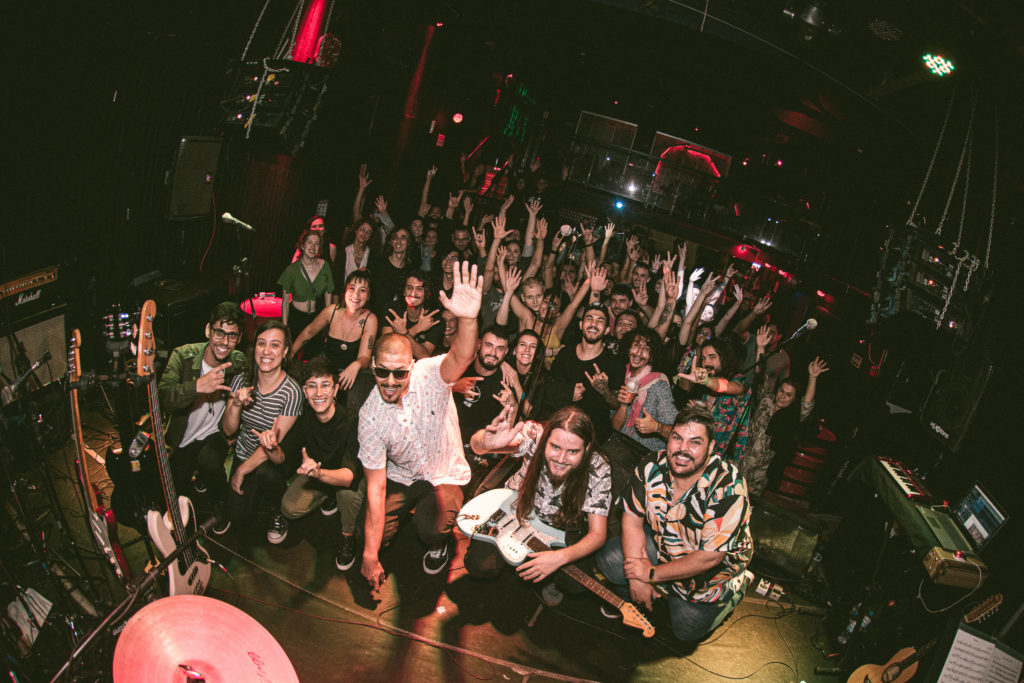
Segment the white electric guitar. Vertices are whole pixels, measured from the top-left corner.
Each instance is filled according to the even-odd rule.
[[[495,544],[506,561],[513,566],[523,564],[529,554],[566,546],[564,532],[548,525],[535,518],[530,518],[529,524],[521,524],[512,508],[517,495],[516,491],[502,488],[490,490],[477,496],[463,506],[457,518],[457,523],[461,531],[471,539],[481,539]],[[641,630],[644,637],[651,638],[656,631],[635,605],[621,598],[594,578],[573,565],[567,565],[560,568],[562,572],[581,584],[618,610],[622,616],[624,624]]]
[[[161,478],[167,509],[166,514],[152,509],[147,514],[147,527],[152,540],[164,558],[177,548],[196,528],[191,501],[186,497],[176,495],[170,464],[168,460],[162,425],[155,372],[155,339],[153,333],[153,323],[156,313],[156,303],[148,299],[142,307],[139,325],[137,360],[137,373],[141,381],[147,384],[149,402],[158,467]],[[169,585],[169,595],[202,594],[207,586],[211,571],[209,554],[196,542],[184,551],[168,569]]]

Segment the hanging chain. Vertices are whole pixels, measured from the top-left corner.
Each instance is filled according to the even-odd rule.
[[[980,267],[980,261],[977,257],[967,254],[968,258],[968,270],[963,289],[965,293],[968,289],[973,273]]]
[[[253,28],[240,57],[240,61],[244,62],[251,44],[263,18],[265,12],[271,0],[265,0],[264,4],[260,12]]]
[[[300,19],[300,13],[302,2],[300,1],[296,6],[291,17],[285,26],[274,53],[274,59],[282,59],[286,57],[290,49],[288,43],[289,31],[293,26],[297,26]]]
[[[302,20],[304,5],[304,0],[299,0],[294,21],[292,25],[292,32],[290,38],[290,46],[288,54],[289,59],[294,56],[294,48],[297,36]]]
[[[954,177],[943,213],[938,226],[934,235],[941,235],[942,229],[947,216],[950,205],[958,183],[972,130],[974,116],[977,100],[977,90],[972,97],[972,102],[969,123],[963,146]]]
[[[969,192],[969,187],[971,176],[971,166],[973,154],[973,126],[968,134],[967,161],[966,175],[964,179],[963,197],[962,202],[960,224],[958,234],[956,240],[952,246],[954,252],[958,250],[962,240],[966,218],[966,214]]]
[[[334,0],[327,0],[328,4],[328,9],[326,19],[323,25],[321,36],[326,35],[329,31],[330,23],[332,16],[333,10]]]
[[[956,88],[954,87],[947,110],[931,160],[928,167],[918,195],[907,220],[907,225],[912,225],[927,186],[943,140],[950,117],[956,95]]]
[[[993,174],[993,181],[992,202],[990,214],[990,221],[985,259],[985,268],[989,269],[992,239],[994,228],[994,223],[996,206],[998,179],[999,130],[999,118],[997,109],[995,119],[995,146]]]
[[[936,324],[936,330],[940,329],[943,321],[945,318],[953,296],[963,263],[963,260],[958,258],[957,268],[956,269],[953,280],[948,291],[944,305]]]

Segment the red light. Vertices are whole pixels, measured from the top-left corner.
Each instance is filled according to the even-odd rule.
[[[439,21],[435,23],[435,27],[440,28],[444,26],[444,23],[440,21]]]
[[[821,298],[825,298],[826,296],[825,292],[819,289],[816,293],[817,293],[817,296]]]
[[[452,119],[454,123],[458,124],[462,122],[464,118],[462,114],[457,112],[458,113],[453,114]]]
[[[776,161],[776,166],[780,167],[783,165],[783,161],[781,159]]]
[[[618,105],[619,103],[619,101],[614,99],[613,104]]]
[[[447,137],[443,134],[439,134],[437,137],[436,146],[439,147],[443,147],[445,143],[445,137]]]

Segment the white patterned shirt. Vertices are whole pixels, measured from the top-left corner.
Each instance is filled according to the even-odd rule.
[[[409,388],[401,400],[401,405],[386,403],[377,388],[371,392],[359,412],[359,458],[366,469],[377,470],[387,467],[387,479],[406,486],[416,481],[427,481],[434,485],[448,484],[461,485],[468,483],[471,473],[464,455],[457,414],[450,385],[444,382],[440,374],[440,364],[446,356],[437,356],[416,361],[411,372]]]

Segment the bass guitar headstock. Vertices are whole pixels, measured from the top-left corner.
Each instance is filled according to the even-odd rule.
[[[619,608],[624,624],[633,628],[639,629],[645,638],[649,638],[653,637],[655,633],[655,629],[635,605],[627,601],[622,604]]]
[[[139,320],[138,329],[136,361],[136,374],[144,380],[154,376],[155,372],[156,346],[153,331],[153,324],[156,314],[156,303],[152,300],[146,300],[142,307]]]

